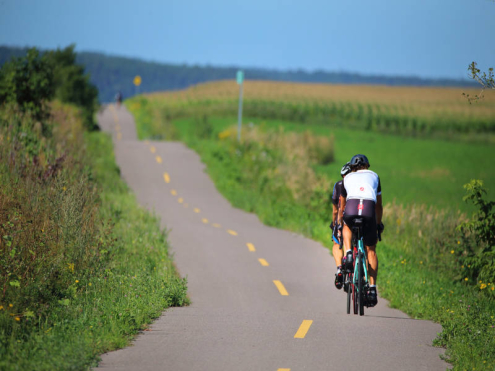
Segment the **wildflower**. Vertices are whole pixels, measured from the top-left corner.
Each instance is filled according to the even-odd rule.
[[[495,288],[495,286],[492,286],[491,288],[492,292]]]
[[[76,283],[79,283],[79,280],[75,280]]]
[[[15,317],[15,320],[19,322],[20,321],[20,317]]]
[[[66,187],[64,185],[63,190],[64,191],[66,191]]]
[[[464,269],[464,265],[462,265],[461,268]]]
[[[13,307],[13,304],[9,304],[9,307]]]
[[[423,264],[423,261],[420,261],[420,264]]]
[[[480,289],[482,290],[486,288],[487,286],[487,285],[483,283],[483,284],[480,285]]]
[[[460,241],[457,241],[457,244],[460,244]]]
[[[0,306],[0,310],[1,310],[5,307],[2,306]]]
[[[89,286],[92,286],[92,283],[90,281]]]
[[[454,254],[455,251],[453,250],[451,250],[451,254]]]
[[[468,278],[467,277],[463,280],[468,281]]]

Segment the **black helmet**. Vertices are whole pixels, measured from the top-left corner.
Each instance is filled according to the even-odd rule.
[[[350,163],[348,162],[342,167],[341,171],[341,175],[342,177],[346,175],[350,172],[351,172],[351,170]]]
[[[366,156],[361,154],[356,154],[358,155],[353,156],[349,163],[351,165],[349,166],[355,167],[361,165],[365,165],[370,166],[369,162]]]

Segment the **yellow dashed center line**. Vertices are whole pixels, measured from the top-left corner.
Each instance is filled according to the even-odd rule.
[[[116,124],[115,126],[115,130],[120,131],[121,129],[120,125]]]
[[[174,189],[173,189],[170,191],[173,196],[176,196],[177,195],[177,191]]]
[[[254,252],[256,251],[255,247],[252,243],[248,243],[246,244],[250,252]]]
[[[294,338],[304,338],[313,322],[312,320],[303,320],[303,321],[298,330],[294,336]]]
[[[261,258],[258,259],[258,260],[262,266],[269,266],[269,264],[265,259]]]
[[[205,224],[209,223],[208,222],[208,219],[204,218],[202,218],[202,222]]]
[[[183,203],[184,199],[183,201],[183,198],[178,198],[178,202],[181,203]]]
[[[196,213],[200,213],[200,209],[198,208],[194,208],[194,212]]]
[[[162,158],[160,156],[156,156],[156,162],[160,164],[162,163]]]
[[[238,233],[232,230],[227,230],[228,233],[234,236],[237,236],[238,234]]]
[[[170,183],[170,178],[169,174],[165,172],[163,175],[163,176],[165,183]]]
[[[216,228],[221,228],[221,225],[217,223],[213,223],[212,226]]]
[[[290,371],[290,369],[288,368],[280,368],[276,371]]]
[[[117,139],[120,140],[122,139],[122,133],[118,132],[117,135]]]
[[[155,153],[156,152],[156,148],[153,146],[151,146],[150,149],[151,153]]]
[[[273,280],[273,282],[279,291],[282,296],[287,296],[289,295],[283,284],[278,280]]]

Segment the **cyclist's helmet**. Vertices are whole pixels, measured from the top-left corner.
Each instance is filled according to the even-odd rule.
[[[370,166],[369,162],[366,156],[361,154],[356,154],[358,155],[353,156],[349,163],[351,167],[356,167],[360,165],[365,165]]]
[[[348,174],[348,173],[352,171],[351,170],[350,164],[349,162],[347,163],[342,167],[341,172],[341,176],[343,177]]]

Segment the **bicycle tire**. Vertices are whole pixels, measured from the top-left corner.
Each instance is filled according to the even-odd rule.
[[[344,286],[347,282],[347,314],[350,314],[351,302],[352,291],[351,289],[352,281],[352,277],[350,273],[347,273],[345,277],[346,277],[346,282],[345,280]]]
[[[359,315],[362,316],[364,315],[364,276],[363,257],[361,252],[360,251],[359,268],[358,266],[359,272],[358,288],[359,302]]]
[[[354,314],[357,315],[358,313],[358,304],[357,289],[353,282],[354,282],[354,273],[352,273],[352,292],[353,308]],[[353,261],[354,265],[353,268],[353,272],[356,272],[355,269],[357,258],[356,247],[354,247],[353,252]]]

